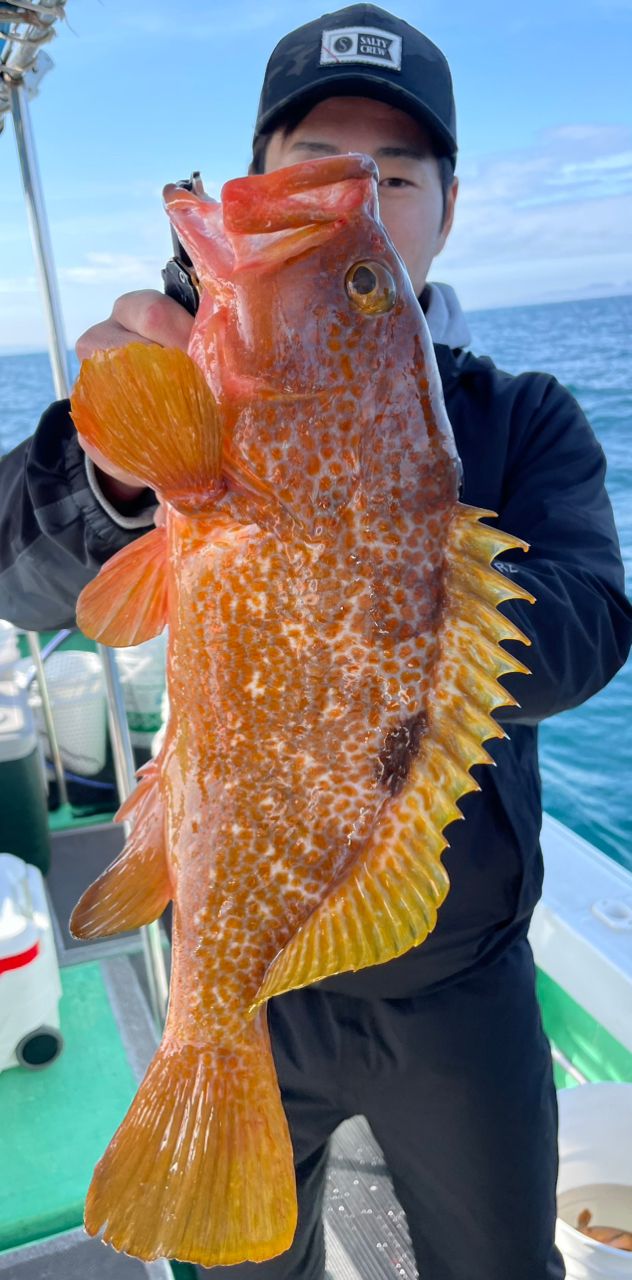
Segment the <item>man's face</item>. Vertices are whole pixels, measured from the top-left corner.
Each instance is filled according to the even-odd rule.
[[[388,233],[407,268],[417,296],[423,291],[431,261],[443,247],[452,225],[458,180],[454,180],[447,199],[445,217],[442,221],[443,199],[437,162],[431,151],[430,139],[424,128],[404,112],[389,105],[369,98],[332,97],[316,105],[291,134],[286,135],[279,129],[272,134],[266,150],[265,171],[269,172],[318,156],[353,152],[369,154],[378,166],[380,215]]]

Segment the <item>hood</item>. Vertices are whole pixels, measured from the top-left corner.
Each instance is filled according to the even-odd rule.
[[[471,342],[471,333],[455,292],[451,286],[443,283],[428,283],[424,291],[423,298],[423,308],[433,343],[446,345],[453,349],[468,347]]]

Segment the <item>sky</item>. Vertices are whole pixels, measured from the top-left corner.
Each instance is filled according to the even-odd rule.
[[[424,31],[445,52],[453,73],[458,119],[460,192],[454,231],[429,276],[453,285],[466,311],[632,292],[632,0],[536,0],[508,6],[505,0],[400,0],[391,10]],[[217,196],[224,181],[246,172],[261,80],[272,47],[291,29],[321,15],[325,6],[306,0],[76,0],[67,0],[66,17],[46,51],[54,62],[30,108],[69,345],[89,326],[108,316],[115,297],[132,289],[161,287],[160,269],[170,254],[169,230],[160,195],[163,185],[200,168],[208,191]],[[42,350],[47,343],[10,117],[0,138],[0,350]]]

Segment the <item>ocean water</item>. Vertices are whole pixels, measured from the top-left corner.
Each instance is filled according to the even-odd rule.
[[[577,398],[604,450],[608,466],[606,484],[613,507],[625,566],[628,595],[632,592],[632,357],[629,338],[632,333],[632,296],[469,313],[473,352],[490,355],[498,366],[512,373],[538,369],[554,374]],[[540,755],[544,802],[547,811],[632,870],[632,658],[626,664],[608,686],[582,706],[546,720],[540,727]]]
[[[632,296],[469,313],[473,352],[491,356],[497,365],[509,371],[543,370],[554,374],[577,397],[604,449],[608,462],[608,489],[612,501],[628,577],[628,590],[632,590],[632,360],[629,343],[632,332]],[[608,854],[632,869],[632,660],[628,662],[607,688],[581,707],[548,720],[540,727],[540,756],[546,809]],[[47,355],[0,356],[0,455],[32,433],[42,410],[54,397]]]

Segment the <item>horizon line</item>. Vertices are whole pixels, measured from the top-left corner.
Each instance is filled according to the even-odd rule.
[[[569,305],[574,303],[608,301],[617,298],[632,297],[632,291],[627,289],[623,292],[600,294],[588,294],[580,296],[523,303],[506,303],[483,307],[463,308],[463,312],[465,316],[482,314],[499,310],[530,309],[535,307]],[[49,355],[47,347],[29,347],[21,344],[14,347],[0,346],[0,357],[9,356],[32,355]],[[68,355],[76,359],[74,348],[70,347],[66,349]]]

